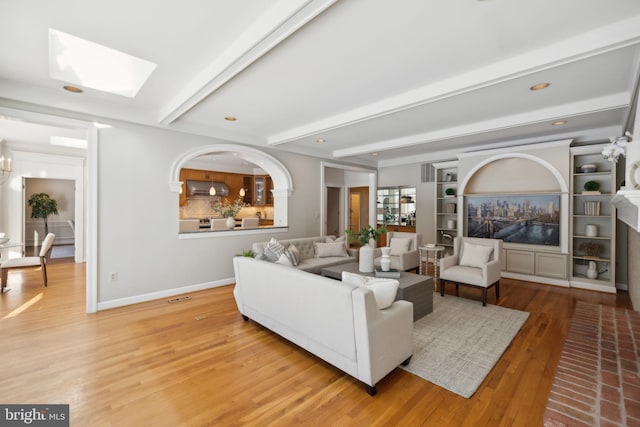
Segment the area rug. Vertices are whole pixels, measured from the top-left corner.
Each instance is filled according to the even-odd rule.
[[[409,365],[402,368],[433,383],[465,398],[471,397],[499,359],[528,317],[530,313],[492,305],[482,306],[481,302],[448,295],[441,297],[439,293],[434,293],[434,311],[414,323],[414,353]]]

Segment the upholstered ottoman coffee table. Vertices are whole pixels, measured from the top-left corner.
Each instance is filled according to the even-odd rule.
[[[395,299],[408,301],[413,303],[414,307],[413,313],[415,321],[425,316],[433,311],[433,280],[431,277],[405,272],[400,272],[399,285],[397,294]],[[343,271],[374,277],[375,273],[360,273],[358,263],[349,263],[323,268],[321,271],[321,275],[335,279],[341,280]]]

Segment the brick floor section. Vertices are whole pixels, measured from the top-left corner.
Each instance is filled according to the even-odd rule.
[[[640,313],[630,310],[586,303],[579,301],[576,305],[567,337],[565,341],[544,416],[544,427],[583,426],[640,426]]]

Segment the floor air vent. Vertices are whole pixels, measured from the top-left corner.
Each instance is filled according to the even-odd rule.
[[[181,296],[183,297],[179,297],[171,299],[166,302],[170,303],[174,303],[183,301],[191,299],[191,296]]]

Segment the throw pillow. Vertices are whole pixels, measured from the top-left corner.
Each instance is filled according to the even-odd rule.
[[[395,299],[399,285],[399,281],[394,279],[367,277],[354,273],[346,272],[342,272],[342,281],[347,283],[362,287],[367,287],[373,292],[378,308],[382,310],[391,306]]]
[[[488,246],[471,244],[464,241],[462,255],[458,265],[465,266],[476,267],[480,268],[488,262],[493,252],[493,248]]]
[[[348,256],[345,246],[343,242],[334,242],[328,243],[314,242],[315,250],[315,258],[332,257],[344,257]]]
[[[291,244],[284,250],[283,254],[288,258],[288,259],[293,266],[297,266],[299,263],[300,257],[300,253],[298,249],[295,245]]]
[[[255,256],[255,259],[260,260],[262,260],[272,262],[263,252],[259,253]]]
[[[271,239],[267,244],[264,249],[264,253],[267,258],[272,262],[277,262],[280,257],[283,253],[285,249],[283,245],[274,238]]]
[[[400,254],[408,251],[411,243],[411,238],[392,238],[389,246],[391,247],[390,256],[399,256]]]
[[[282,253],[278,259],[278,260],[275,261],[276,264],[279,264],[289,266],[293,266],[293,265],[285,253]]]

